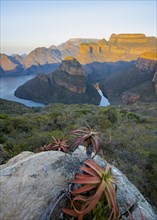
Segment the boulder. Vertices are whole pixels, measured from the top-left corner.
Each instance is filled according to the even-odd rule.
[[[155,91],[157,96],[157,73],[156,71],[153,77],[152,82],[155,83]]]
[[[64,189],[68,186],[68,182],[78,171],[81,164],[86,158],[85,148],[80,146],[77,150],[70,155],[62,152],[55,151],[51,151],[38,153],[24,152],[13,158],[6,164],[1,166],[1,178],[0,182],[1,186],[1,195],[0,220],[8,220],[12,219],[17,220],[37,220],[41,219],[50,201],[55,199],[61,192]],[[157,217],[150,205],[144,198],[133,184],[129,182],[127,178],[116,168],[113,165],[112,170],[118,180],[117,183],[118,187],[117,194],[117,199],[121,212],[125,212],[126,208],[135,203],[132,213],[134,220],[140,220],[140,214],[139,207],[145,220],[155,220]],[[106,161],[96,155],[95,160],[99,165],[103,167],[106,165]],[[53,216],[53,220],[58,218]]]

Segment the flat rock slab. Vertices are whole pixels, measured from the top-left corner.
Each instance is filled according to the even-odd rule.
[[[54,199],[61,191],[67,187],[70,180],[79,170],[81,163],[86,159],[85,148],[80,147],[71,155],[56,151],[51,151],[34,154],[30,152],[24,152],[13,158],[6,164],[1,166],[1,177],[0,181],[1,195],[0,218],[2,220],[37,220],[41,219],[48,205],[50,200]],[[151,207],[134,185],[130,183],[126,177],[116,168],[112,166],[112,171],[118,178],[118,184],[117,199],[121,212],[126,211],[126,205],[129,207],[134,202],[136,205],[132,213],[134,220],[141,220],[139,209],[141,210],[145,220],[156,220],[157,217]],[[95,158],[96,162],[103,167],[105,167],[106,163],[101,157],[97,156]]]

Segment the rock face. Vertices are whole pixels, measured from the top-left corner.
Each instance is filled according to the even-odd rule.
[[[21,65],[22,59],[23,58],[18,55],[19,56],[8,56],[4,54],[0,54],[0,76],[14,75],[18,75],[19,73],[23,71],[23,66]]]
[[[12,219],[17,220],[21,219],[26,220],[37,220],[41,219],[50,201],[53,201],[60,193],[64,189],[68,186],[68,181],[70,181],[79,170],[82,162],[86,159],[85,148],[80,147],[71,155],[65,154],[61,152],[52,151],[35,154],[30,152],[24,152],[13,158],[6,164],[1,166],[1,197],[2,201],[0,208],[0,219],[4,220],[8,220]],[[125,212],[126,208],[134,204],[134,207],[131,212],[132,212],[133,219],[140,219],[140,209],[145,220],[156,220],[157,217],[152,208],[140,193],[136,187],[128,181],[128,180],[118,169],[113,166],[112,169],[113,174],[118,178],[117,185],[118,186],[117,193],[117,200],[121,213]],[[97,155],[94,160],[102,167],[106,167],[106,162]],[[53,219],[57,220],[59,216],[53,215]]]
[[[24,58],[23,63],[24,67],[27,68],[28,68],[32,66],[46,65],[47,64],[57,63],[61,61],[61,55],[60,51],[56,49],[52,49],[43,47],[39,48],[37,48],[34,50]]]
[[[155,53],[148,53],[148,52],[143,54],[137,59],[136,63],[136,67],[140,70],[150,72],[156,72],[157,70],[157,54]]]
[[[149,102],[153,101],[152,102],[156,101],[156,98],[154,86],[152,81],[155,71],[157,71],[157,64],[155,58],[156,60],[154,53],[147,53],[142,55],[137,59],[136,63],[127,69],[123,71],[119,72],[116,72],[110,75],[100,86],[105,96],[109,99],[110,103],[115,104],[131,104],[138,101]]]
[[[92,84],[88,83],[83,69],[79,63],[74,57],[69,57],[62,61],[62,62],[57,70],[52,73],[48,75],[40,75],[31,80],[26,82],[25,84],[21,86],[15,91],[15,95],[19,97],[45,103],[67,103],[65,104],[80,103],[99,104],[101,98],[99,94]]]
[[[8,56],[4,54],[0,54],[1,66],[2,67],[4,71],[10,71],[8,70],[16,69],[17,65],[16,63],[15,65],[15,63],[11,61],[11,58],[10,60]]]
[[[156,83],[155,84],[155,91],[157,96],[157,72],[154,73],[156,74],[154,74],[152,82]]]
[[[134,103],[139,100],[141,95],[129,92],[124,92],[122,95],[121,99],[123,104],[125,104],[129,105]]]
[[[76,57],[79,51],[79,45],[84,42],[84,43],[88,43],[92,41],[95,42],[99,41],[97,40],[99,39],[95,39],[89,38],[88,39],[82,38],[74,38],[70,39],[64,43],[63,43],[56,47],[61,53],[62,55],[62,59],[63,59],[68,56],[71,56]]]
[[[127,61],[136,60],[140,55],[141,54],[145,52],[156,52],[156,47],[157,39],[154,37],[147,37],[143,34],[112,34],[108,42],[104,39],[100,40],[100,41],[88,43],[84,43],[80,44],[80,50],[77,56],[77,58],[81,64],[95,62],[110,62],[123,61]]]
[[[83,69],[79,62],[77,60],[70,56],[69,56],[65,58],[62,62],[59,68],[59,70],[66,72],[70,73],[68,74],[70,75],[83,76],[85,74]]]

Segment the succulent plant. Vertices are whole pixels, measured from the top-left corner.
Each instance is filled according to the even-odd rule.
[[[81,171],[83,171],[83,174],[76,174],[75,179],[71,181],[71,182],[75,184],[79,184],[79,187],[72,191],[71,192],[73,196],[72,200],[71,201],[71,209],[67,208],[63,209],[63,212],[67,214],[68,215],[75,217],[79,220],[82,220],[85,215],[90,213],[93,212],[95,216],[91,219],[99,219],[95,217],[98,213],[97,211],[100,207],[105,206],[104,210],[106,209],[105,213],[101,213],[105,216],[101,216],[101,220],[110,219],[119,219],[119,212],[118,207],[116,201],[116,184],[115,179],[112,173],[111,172],[111,168],[109,164],[107,164],[105,169],[103,169],[94,162],[95,161],[91,159],[84,161],[85,165],[81,166]]]
[[[91,147],[92,149],[95,153],[96,155],[99,152],[102,146],[102,142],[99,136],[99,133],[101,132],[98,132],[93,129],[88,125],[86,127],[82,127],[75,130],[69,132],[69,134],[74,135],[76,136],[76,140],[73,142],[73,146],[77,147],[78,145],[83,144],[84,144],[87,150],[87,154],[89,149],[89,152]]]
[[[57,139],[52,136],[53,140],[52,143],[48,144],[49,145],[45,145],[39,149],[41,150],[39,151],[51,151],[53,150],[56,151],[54,150],[58,151],[62,151],[66,153],[69,151],[69,146],[67,142],[69,141],[67,140],[61,139]]]

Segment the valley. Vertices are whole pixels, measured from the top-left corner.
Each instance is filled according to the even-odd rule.
[[[156,129],[157,119],[156,115],[157,91],[157,74],[156,37],[147,37],[143,34],[112,34],[109,41],[96,39],[77,39],[72,39],[58,46],[52,46],[49,48],[37,48],[25,57],[1,55],[1,66],[0,73],[2,81],[8,83],[8,88],[5,87],[5,83],[0,86],[9,97],[10,95],[12,101],[4,100],[5,96],[1,96],[0,103],[0,163],[2,164],[23,151],[39,152],[39,148],[52,142],[52,136],[62,139],[68,131],[84,126],[88,124],[93,128],[100,132],[103,143],[103,154],[105,159],[111,164],[117,166],[142,193],[153,207],[156,212],[157,208],[157,198],[156,175],[157,177],[156,160],[157,156],[156,141],[157,133]],[[19,84],[13,85],[18,77],[22,77]],[[70,143],[71,135],[65,136]],[[25,105],[15,102],[22,100]],[[12,79],[9,86],[9,79],[8,75]]]

